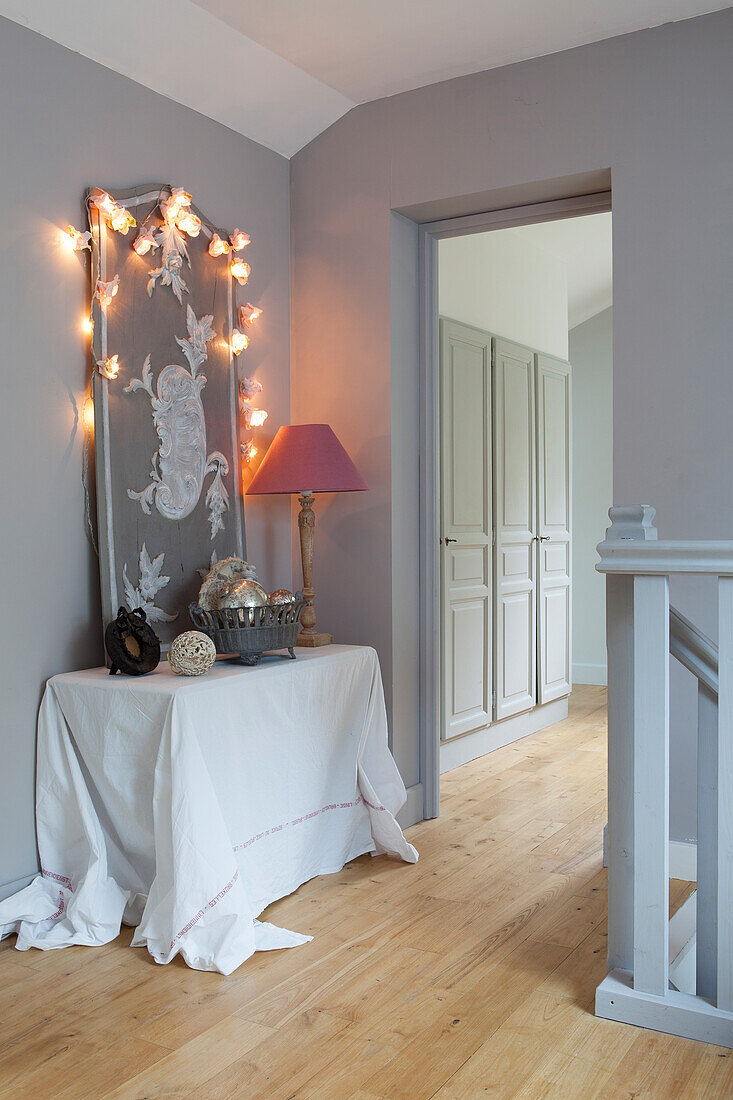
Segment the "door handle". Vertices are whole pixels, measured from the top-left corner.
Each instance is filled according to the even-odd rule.
[[[443,540],[446,545],[450,543],[456,543],[458,539],[452,538],[447,537]]]
[[[546,541],[550,541],[550,536],[533,536],[531,541],[537,541],[541,542]]]

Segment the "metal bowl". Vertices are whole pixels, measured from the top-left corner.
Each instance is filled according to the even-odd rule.
[[[205,609],[196,603],[189,606],[189,615],[195,627],[211,637],[219,654],[232,655],[244,664],[256,665],[263,653],[287,648],[290,658],[295,659],[293,648],[296,644],[300,626],[300,618],[305,602],[302,592],[297,592],[293,603],[275,605],[269,604],[264,606]]]

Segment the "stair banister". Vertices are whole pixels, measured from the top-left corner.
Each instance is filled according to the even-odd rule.
[[[610,510],[611,525],[598,549],[601,559],[595,568],[606,574],[609,717],[609,825],[608,830],[609,908],[608,976],[597,989],[596,1013],[609,1018],[733,1047],[733,542],[659,540],[651,507],[641,505]],[[669,659],[670,653],[698,678],[698,812],[697,969],[694,993],[679,993],[669,983]],[[711,574],[718,578],[719,647],[669,604],[670,574]]]

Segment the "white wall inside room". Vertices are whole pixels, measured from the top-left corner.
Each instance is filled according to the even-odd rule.
[[[451,238],[439,242],[439,311],[442,315],[558,357],[567,359],[568,321],[567,266],[563,257],[547,249],[537,247],[525,232],[521,237],[515,228]]]
[[[569,334],[569,358],[573,368],[572,443],[573,473],[573,683],[606,684],[605,611],[605,578],[595,570],[596,548],[608,524],[608,509],[613,501],[612,444],[612,308],[608,308],[573,328]]]

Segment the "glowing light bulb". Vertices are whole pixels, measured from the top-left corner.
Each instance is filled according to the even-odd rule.
[[[91,317],[85,317],[82,321],[81,326],[83,334],[90,335],[93,333],[93,323]]]
[[[246,408],[244,411],[244,418],[246,429],[261,427],[269,415],[266,410]]]
[[[238,258],[234,258],[230,264],[230,273],[237,281],[242,286],[246,284],[251,273],[251,268],[249,264]]]
[[[238,355],[239,354],[248,347],[249,341],[248,336],[235,328],[232,330],[231,341],[231,348],[234,355]]]
[[[120,365],[118,359],[118,353],[105,359],[99,360],[96,363],[97,368],[102,376],[110,380],[116,379],[118,374]]]
[[[87,433],[92,433],[94,429],[94,403],[92,398],[88,397],[84,402],[82,409],[82,423],[84,428]]]
[[[201,229],[201,221],[191,210],[185,210],[178,214],[176,221],[177,228],[191,237],[197,237]]]
[[[109,218],[117,208],[117,204],[107,192],[95,187],[89,194],[89,199],[101,214]]]
[[[133,244],[134,249],[138,255],[142,256],[146,254],[152,249],[159,247],[154,235],[153,227],[141,229]]]
[[[250,402],[256,395],[262,391],[262,384],[254,378],[245,377],[240,382],[239,387],[240,397],[243,402]]]
[[[257,455],[258,449],[252,440],[248,440],[240,445],[241,452],[245,462],[247,463]]]
[[[107,282],[98,279],[95,287],[94,296],[97,300],[102,308],[105,309],[109,306],[118,292],[119,286],[119,275],[116,274],[112,280]]]
[[[136,226],[136,221],[128,209],[122,206],[116,205],[114,210],[108,217],[109,223],[112,229],[123,234],[127,234],[128,230]]]
[[[229,237],[232,251],[240,251],[246,247],[250,242],[250,235],[237,228]]]
[[[160,203],[161,211],[165,220],[169,224],[175,223],[183,208],[191,206],[192,196],[182,188],[173,188],[169,197]]]
[[[249,302],[239,307],[239,320],[241,325],[248,327],[256,321],[262,313],[262,310]]]
[[[221,255],[226,255],[230,250],[230,246],[228,242],[219,237],[218,233],[214,233],[210,242],[208,250],[209,254],[213,257],[217,257]]]
[[[91,232],[80,232],[70,224],[65,227],[65,231],[68,241],[68,245],[71,251],[78,252],[91,248]]]

